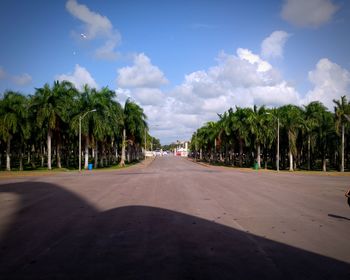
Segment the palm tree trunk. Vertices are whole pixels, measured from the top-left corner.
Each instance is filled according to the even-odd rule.
[[[326,169],[327,166],[327,163],[326,158],[327,157],[323,156],[323,171],[326,172],[327,171],[327,167]]]
[[[51,164],[51,130],[49,127],[47,135],[47,153],[48,157],[47,159],[48,169],[50,170],[52,169]]]
[[[84,169],[88,169],[88,165],[89,153],[89,137],[87,134],[85,137],[85,156]]]
[[[289,151],[289,169],[290,171],[294,171],[293,168],[293,155],[290,149]]]
[[[343,122],[342,125],[342,134],[341,149],[341,162],[340,171],[343,172],[344,172],[344,150],[345,134],[345,126]]]
[[[98,142],[96,139],[95,148],[95,153],[94,164],[94,168],[97,168],[98,164]]]
[[[101,145],[101,150],[100,163],[100,167],[104,167],[104,146],[103,141]]]
[[[127,160],[130,164],[130,152],[131,148],[130,150],[130,145],[128,145],[127,148]]]
[[[308,135],[308,160],[307,164],[308,166],[308,170],[312,169],[311,168],[311,137],[312,136]]]
[[[121,159],[120,164],[121,167],[125,166],[125,152],[126,136],[126,131],[124,127],[123,132],[122,147]]]
[[[243,165],[243,139],[240,138],[239,140],[240,152],[239,164],[241,168]]]
[[[44,167],[44,160],[45,150],[45,146],[44,148],[41,144],[41,167]]]
[[[58,168],[62,168],[61,163],[61,157],[60,155],[61,151],[61,147],[60,138],[58,135],[57,149],[56,147],[57,159],[57,166]]]
[[[11,161],[10,157],[11,143],[11,138],[13,137],[9,136],[8,139],[7,143],[6,156],[6,169],[7,171],[11,171]]]
[[[231,165],[234,166],[235,166],[235,155],[234,144],[231,153],[232,151],[232,160]]]
[[[200,152],[200,160],[203,160],[203,151],[201,147]]]
[[[21,149],[20,148],[20,152],[19,157],[20,155],[19,162],[19,170],[22,171],[23,171],[23,154]]]
[[[258,168],[260,169],[261,168],[261,164],[260,149],[260,145],[258,142],[257,147],[257,160]]]

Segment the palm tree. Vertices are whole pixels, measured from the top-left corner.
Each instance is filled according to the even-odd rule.
[[[319,113],[317,122],[318,124],[317,128],[318,144],[321,155],[322,161],[322,168],[324,172],[327,171],[327,152],[328,148],[330,145],[330,140],[332,135],[334,135],[334,118],[332,113],[326,110],[324,110]]]
[[[210,158],[212,161],[216,161],[217,159],[217,147],[219,146],[221,130],[220,123],[211,121],[206,124],[207,133],[208,137],[208,140],[210,144],[211,149],[210,150]]]
[[[9,91],[5,93],[3,98],[0,103],[0,135],[3,140],[7,144],[6,151],[6,170],[11,171],[11,142],[14,137],[18,138],[20,146],[20,169],[23,170],[22,154],[22,150],[23,140],[28,137],[29,133],[29,126],[27,121],[28,105],[27,99],[22,94],[15,92]]]
[[[255,105],[254,104],[253,110],[248,110],[247,122],[249,126],[250,131],[254,137],[255,141],[256,149],[256,161],[258,165],[259,168],[261,168],[261,159],[260,155],[261,153],[260,149],[261,147],[261,143],[263,142],[266,126],[266,110],[264,106],[262,106],[259,108]]]
[[[243,153],[244,143],[247,147],[250,143],[249,135],[250,133],[250,129],[249,125],[248,117],[250,113],[251,109],[247,108],[244,108],[236,107],[236,111],[233,116],[234,119],[232,121],[237,132],[240,150],[239,151],[240,158],[239,159],[239,164],[242,168],[243,164]]]
[[[223,126],[225,133],[228,138],[228,143],[230,146],[230,152],[228,153],[232,155],[232,160],[229,159],[229,163],[230,161],[232,165],[234,165],[235,157],[234,159],[235,151],[235,145],[237,138],[237,131],[235,123],[236,122],[236,118],[235,113],[231,107],[227,112],[225,112],[222,118],[223,122]],[[230,159],[230,155],[229,156]]]
[[[334,109],[335,109],[336,123],[336,130],[339,135],[339,131],[341,128],[341,156],[340,171],[344,173],[344,153],[345,133],[346,115],[350,113],[350,102],[348,102],[346,96],[342,96],[340,100],[333,100],[333,101],[336,105]]]
[[[297,151],[296,146],[296,140],[298,135],[298,130],[300,127],[302,120],[302,111],[298,106],[292,105],[286,105],[280,108],[281,111],[282,121],[283,126],[287,129],[288,137],[288,146],[289,152],[288,150],[289,162],[289,170],[292,171],[294,170],[294,163],[293,159],[296,155]]]
[[[71,122],[71,127],[76,134],[79,128],[79,117],[86,113],[95,109],[96,104],[93,103],[94,99],[94,94],[96,94],[96,90],[92,88],[91,89],[86,83],[83,87],[82,91],[78,93],[78,101],[73,108],[74,116]],[[91,114],[87,114],[82,120],[81,125],[81,132],[84,139],[84,155],[85,153],[84,162],[84,169],[88,169],[89,153],[89,149],[90,143],[92,136],[92,130],[94,126],[92,122],[93,117]]]
[[[124,106],[123,115],[122,141],[122,152],[121,157],[120,166],[125,166],[126,154],[126,146],[127,142],[132,144],[137,143],[142,143],[143,136],[145,130],[147,130],[146,116],[143,111],[141,107],[135,103],[127,99]]]
[[[97,111],[90,115],[87,121],[90,121],[90,127],[94,141],[95,147],[94,158],[95,156],[95,169],[98,165],[98,155],[101,154],[100,165],[103,166],[104,158],[105,146],[108,138],[113,139],[119,133],[119,129],[122,125],[122,109],[119,103],[115,99],[116,95],[114,91],[107,88],[109,87],[105,87],[98,91],[93,89],[91,95],[91,109],[95,109]],[[99,144],[101,145],[99,153]]]
[[[304,115],[303,121],[301,123],[302,131],[306,134],[307,138],[307,169],[311,171],[311,152],[314,148],[316,144],[316,139],[318,135],[319,131],[316,131],[317,128],[321,127],[324,120],[323,117],[327,109],[321,102],[315,101],[304,106],[303,116]]]
[[[264,149],[264,153],[265,169],[267,169],[268,157],[267,152],[271,149],[272,145],[276,138],[276,169],[279,170],[279,110],[276,108],[268,110],[265,110],[262,124],[263,129],[262,136],[262,141],[261,139]],[[276,120],[277,122],[277,129],[276,126]]]
[[[61,146],[61,128],[63,123],[67,123],[70,117],[69,110],[73,105],[76,100],[72,97],[76,94],[76,90],[73,85],[73,84],[67,81],[55,81],[52,89],[47,83],[41,88],[36,89],[36,92],[33,98],[32,105],[37,113],[37,122],[39,127],[45,127],[47,130],[47,161],[48,169],[51,169],[51,142],[53,134],[55,132],[57,143],[57,166],[61,168],[60,150]]]
[[[232,112],[232,111],[231,107],[227,112],[224,112],[224,114],[218,114],[219,118],[220,118],[218,122],[219,122],[220,132],[219,134],[220,146],[224,145],[225,151],[225,157],[224,162],[229,164],[230,160],[230,153],[229,148],[230,150],[230,144],[232,143],[231,138],[231,132],[233,125],[231,125],[230,112]]]

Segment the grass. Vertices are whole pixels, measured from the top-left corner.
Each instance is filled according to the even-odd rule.
[[[324,172],[320,170],[297,170],[293,171],[285,170],[281,170],[278,172],[282,174],[311,175],[332,176],[350,176],[350,172],[340,172],[335,170],[331,170],[326,172]],[[211,167],[209,166],[226,168],[228,169],[241,171],[252,172],[262,172],[279,173],[274,169],[267,169],[261,168],[257,170],[254,170],[253,167],[242,167],[225,165],[224,163],[211,163],[204,161],[195,161],[192,159],[188,159],[190,160],[204,166]]]
[[[0,179],[18,177],[36,176],[40,176],[53,175],[67,172],[72,173],[79,172],[78,169],[69,168],[60,168],[54,167],[50,170],[44,167],[37,167],[39,168],[26,170],[21,171],[15,168],[10,171],[0,171]],[[94,169],[92,171],[88,170],[82,169],[82,173],[96,172],[105,171],[113,171],[130,167],[140,163],[140,161],[133,161],[135,162],[128,163],[123,167],[118,166],[120,165],[114,165],[106,167]]]

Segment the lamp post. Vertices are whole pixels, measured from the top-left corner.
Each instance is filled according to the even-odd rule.
[[[280,135],[279,130],[280,126],[279,117],[277,117],[268,112],[266,112],[266,114],[271,115],[275,118],[277,119],[277,144],[276,161],[276,168],[278,173],[279,171],[279,156],[280,158],[279,145],[280,140],[279,137],[280,139],[279,133]]]
[[[91,112],[95,112],[97,110],[95,109],[88,111],[84,114],[81,116],[79,116],[79,172],[81,172],[81,124],[82,120],[87,114]]]
[[[145,133],[144,131],[145,135],[145,139],[144,143],[145,149],[145,156],[146,158],[146,154],[147,138],[147,130],[145,126]],[[155,127],[159,127],[159,125],[152,125],[154,126],[149,126],[148,129],[155,128]],[[151,150],[153,150],[153,141],[152,139],[151,146],[152,147]]]

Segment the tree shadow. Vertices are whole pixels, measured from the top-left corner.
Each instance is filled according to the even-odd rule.
[[[0,240],[0,271],[1,279],[350,279],[350,264],[323,256],[196,217],[169,210],[145,206],[127,206],[101,212],[80,197],[56,185],[36,182],[25,182],[4,185],[0,186],[0,193],[14,192],[19,198],[19,202],[5,233]]]

